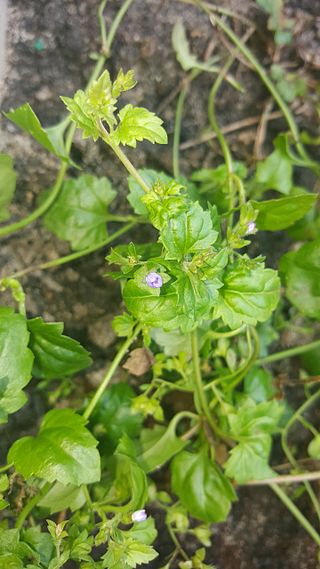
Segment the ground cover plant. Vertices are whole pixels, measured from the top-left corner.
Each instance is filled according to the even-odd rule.
[[[70,244],[70,254],[1,278],[1,290],[12,295],[12,301],[0,307],[0,420],[3,426],[26,404],[29,382],[35,377],[35,389],[47,390],[47,409],[35,433],[15,439],[2,463],[0,483],[2,516],[0,532],[0,567],[36,569],[66,567],[119,569],[140,566],[199,568],[211,567],[211,525],[227,519],[241,485],[268,485],[319,547],[320,508],[316,488],[310,484],[319,479],[320,437],[308,414],[318,401],[320,340],[313,333],[319,319],[319,221],[315,180],[319,175],[319,165],[312,156],[317,140],[299,130],[289,103],[306,92],[307,84],[275,63],[268,74],[247,45],[252,33],[251,22],[241,21],[241,33],[232,31],[238,15],[209,3],[193,2],[229,42],[225,59],[211,54],[203,61],[191,51],[182,21],[173,24],[172,44],[185,75],[177,98],[171,172],[135,168],[134,151],[143,140],[157,145],[160,153],[168,142],[164,121],[151,110],[126,102],[125,95],[136,87],[135,70],[119,69],[111,75],[107,62],[116,31],[133,0],[126,0],[122,5],[107,34],[103,17],[106,1],[99,8],[102,48],[87,86],[62,99],[68,113],[58,125],[45,129],[28,103],[4,113],[7,119],[30,134],[43,147],[61,160],[54,187],[40,198],[38,206],[29,216],[0,227],[3,238],[21,230],[40,217],[46,229]],[[95,390],[76,397],[73,376],[93,363],[86,347],[64,333],[64,325],[27,312],[22,278],[29,273],[65,264],[108,246],[104,281],[117,280],[123,301],[112,324],[118,338],[116,353]],[[216,102],[225,81],[236,92],[245,88],[232,71],[237,56],[249,64],[271,94],[287,124],[274,140],[274,147],[267,157],[247,163],[235,159],[217,119]],[[209,74],[213,82],[208,98],[208,134],[218,138],[223,160],[211,168],[199,168],[186,178],[180,168],[180,140],[183,112],[191,85],[201,73]],[[122,216],[113,211],[117,187],[106,177],[97,177],[82,170],[71,152],[76,128],[93,144],[105,144],[123,166],[128,182],[127,200],[132,211]],[[294,408],[273,372],[272,363],[302,355],[296,382],[303,387],[304,401]],[[7,221],[17,179],[11,157],[3,153],[1,157],[1,221]],[[258,2],[268,13],[270,27],[279,50],[292,41],[291,24],[273,3]],[[286,245],[278,267],[271,268],[263,240],[258,242],[260,232],[279,235]],[[158,534],[152,510],[162,511],[172,547],[164,556],[153,546]],[[304,338],[300,345],[275,352],[280,331],[293,328]],[[310,434],[307,456],[302,456],[290,433],[298,424]],[[315,524],[301,511],[295,501],[304,493],[313,504]],[[309,171],[312,184],[309,189],[295,184],[295,175],[302,169]],[[131,240],[131,231],[138,227],[149,232],[147,241]],[[273,441],[280,447],[285,469],[271,457]],[[128,371],[125,381],[114,380],[120,365]],[[184,545],[191,536],[192,550]]]

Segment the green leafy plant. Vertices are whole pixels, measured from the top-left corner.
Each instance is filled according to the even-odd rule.
[[[92,364],[90,353],[75,340],[63,334],[63,323],[45,322],[40,316],[28,318],[20,278],[31,271],[60,265],[105,246],[139,223],[150,224],[156,237],[149,243],[114,244],[107,257],[108,277],[120,281],[124,310],[113,319],[113,328],[121,343],[97,389],[75,404],[51,409],[43,416],[37,432],[14,441],[0,473],[0,509],[6,511],[8,524],[0,527],[0,568],[57,569],[74,560],[82,569],[129,569],[153,561],[158,554],[153,544],[158,534],[149,507],[161,509],[174,547],[171,555],[160,564],[167,569],[177,560],[181,569],[213,567],[205,563],[206,547],[210,546],[210,523],[225,521],[236,498],[238,484],[268,484],[319,546],[319,534],[282,487],[282,483],[300,482],[320,515],[319,503],[309,480],[320,478],[319,473],[303,471],[287,439],[290,428],[298,420],[313,435],[307,451],[311,457],[319,458],[319,432],[302,415],[320,396],[312,381],[304,382],[306,401],[294,412],[278,388],[269,364],[302,353],[306,359],[303,368],[308,371],[308,354],[318,354],[320,339],[274,353],[272,342],[278,338],[281,327],[292,326],[297,313],[307,324],[320,319],[319,260],[320,238],[300,243],[282,255],[278,270],[269,267],[269,259],[262,246],[252,255],[251,242],[259,239],[259,232],[297,231],[311,213],[317,224],[317,195],[293,184],[295,168],[307,168],[318,175],[318,166],[307,154],[290,108],[248,47],[207,4],[203,6],[213,24],[219,27],[250,62],[278,103],[290,130],[278,135],[271,153],[251,169],[234,159],[216,118],[215,98],[224,78],[239,89],[229,72],[233,57],[223,67],[199,62],[190,50],[184,25],[178,22],[173,29],[173,48],[190,84],[201,71],[216,74],[209,98],[208,120],[221,146],[224,164],[193,172],[189,179],[180,175],[179,138],[187,89],[183,85],[178,99],[173,150],[173,174],[146,169],[137,170],[121,147],[134,147],[143,140],[155,144],[167,144],[167,135],[161,119],[147,109],[128,104],[121,108],[120,94],[135,87],[134,71],[120,71],[113,80],[107,70],[101,71],[108,56],[115,29],[106,37],[102,17],[103,1],[99,13],[104,48],[86,89],[77,91],[73,98],[61,97],[70,115],[58,127],[44,129],[28,103],[5,116],[34,137],[39,144],[62,160],[55,185],[26,219],[1,227],[0,234],[9,235],[42,216],[45,227],[70,245],[71,254],[1,279],[1,290],[9,290],[18,307],[0,307],[0,423],[4,423],[27,402],[26,388],[32,377],[47,385],[53,380],[66,381]],[[78,172],[75,178],[66,178],[75,126],[81,129],[83,137],[104,142],[127,169],[129,216],[113,215],[112,202],[117,193],[108,179]],[[16,177],[10,156],[0,156],[1,220],[7,219]],[[290,465],[288,474],[280,475],[271,455],[273,436],[279,437]],[[15,522],[9,484],[23,484],[26,498]],[[111,383],[119,366],[125,357],[127,376],[136,378],[134,388],[124,382]],[[166,409],[168,396],[187,393],[185,408]],[[189,553],[183,548],[179,537],[189,533],[200,546]],[[170,488],[157,484],[154,472],[170,468]],[[261,3],[270,13],[279,35],[274,5]],[[126,0],[113,24],[117,26],[131,2]],[[122,224],[121,228],[112,232],[108,222]]]

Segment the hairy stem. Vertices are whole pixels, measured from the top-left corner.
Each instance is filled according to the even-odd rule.
[[[118,366],[129,348],[140,332],[141,330],[141,326],[137,326],[133,333],[123,344],[113,360],[106,374],[96,392],[83,414],[85,419],[89,419],[89,418],[98,402],[111,380]]]

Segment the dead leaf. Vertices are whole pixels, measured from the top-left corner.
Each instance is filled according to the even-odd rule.
[[[130,352],[128,359],[122,367],[128,371],[133,375],[137,376],[141,376],[145,374],[151,367],[154,362],[154,357],[150,350],[146,348],[138,348]]]

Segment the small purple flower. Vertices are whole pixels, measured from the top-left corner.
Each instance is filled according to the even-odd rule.
[[[156,272],[150,272],[146,277],[146,284],[152,288],[161,288],[162,284],[163,284],[163,280],[160,274]]]
[[[147,518],[147,514],[145,510],[143,509],[133,512],[131,518],[134,523],[135,522],[142,522],[146,520]]]
[[[248,223],[247,227],[247,231],[246,234],[252,234],[256,232],[256,226],[255,222],[251,221],[253,222]]]

